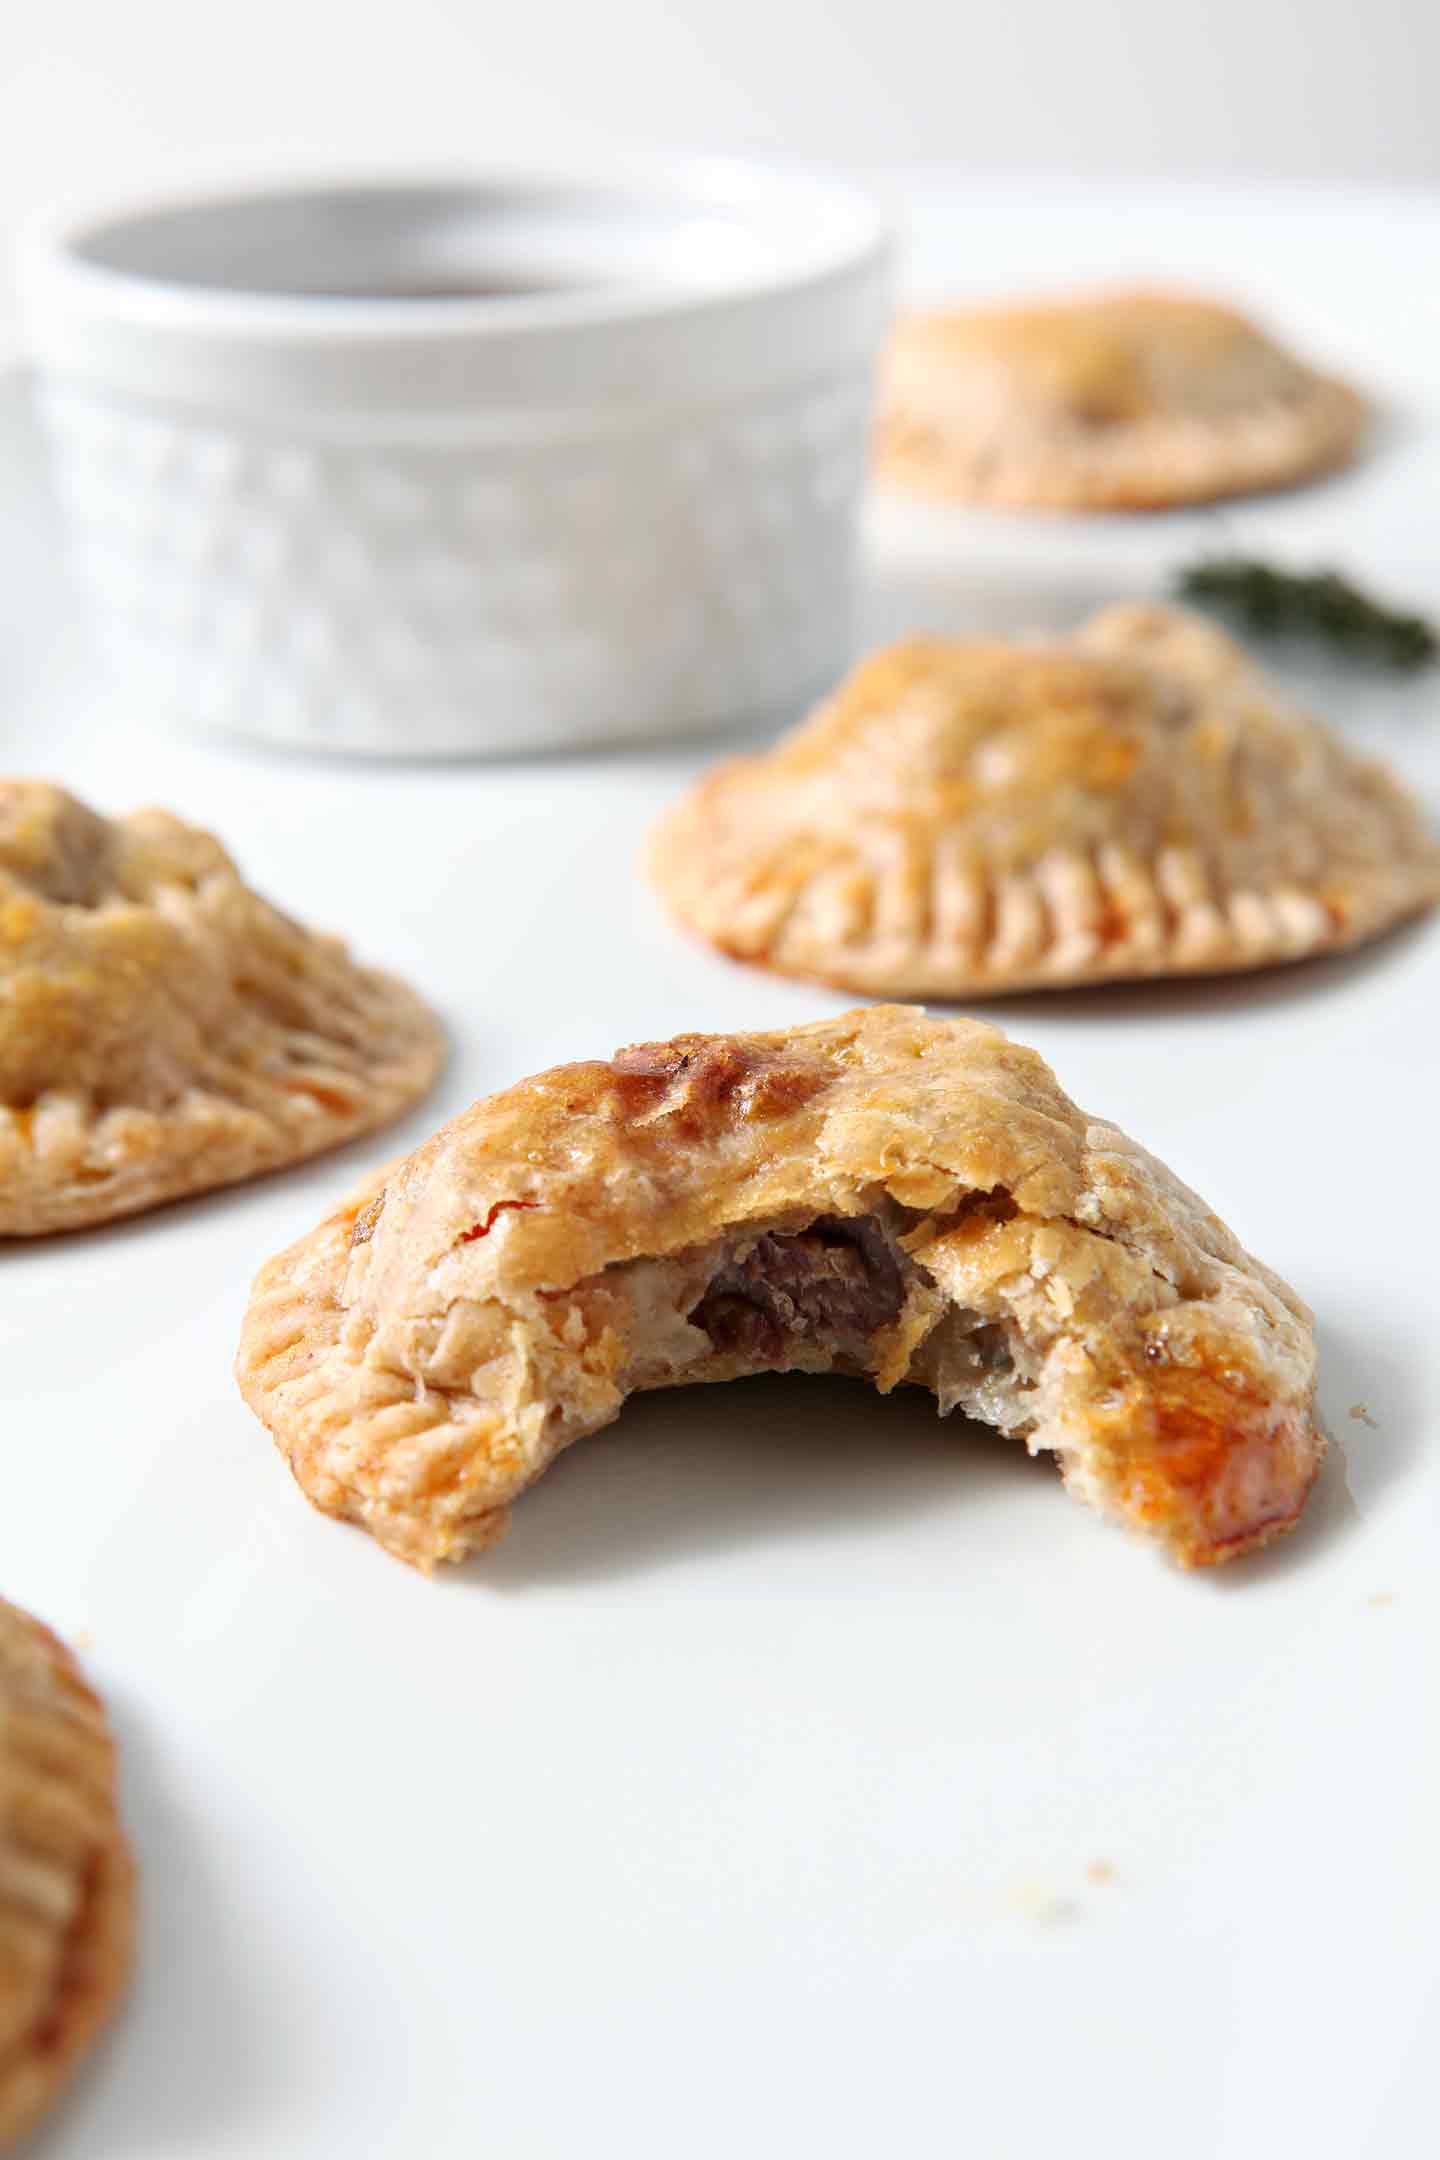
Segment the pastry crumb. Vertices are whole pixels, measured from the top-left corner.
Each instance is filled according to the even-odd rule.
[[[1367,1606],[1373,1609],[1388,1606],[1396,1602],[1396,1592],[1385,1592],[1371,1595],[1367,1600]]]
[[[1116,1879],[1116,1872],[1112,1863],[1104,1858],[1091,1861],[1086,1870],[1087,1880],[1093,1884],[1100,1885],[1113,1883]]]
[[[1363,1424],[1374,1431],[1380,1429],[1379,1421],[1371,1415],[1366,1405],[1362,1403],[1355,1403],[1350,1406],[1348,1414],[1352,1420]]]
[[[1062,1925],[1074,1919],[1078,1909],[1074,1901],[1059,1894],[1042,1882],[1031,1880],[1018,1884],[1010,1901],[1013,1911],[1041,1927]]]

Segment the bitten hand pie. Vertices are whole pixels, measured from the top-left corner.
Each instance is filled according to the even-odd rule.
[[[443,1055],[438,1024],[408,987],[353,962],[339,942],[304,930],[247,888],[225,850],[208,835],[157,809],[109,821],[56,787],[33,781],[0,781],[0,1237],[88,1226],[291,1163],[386,1123],[427,1090]]]
[[[1233,641],[1200,617],[1164,606],[1122,605],[1099,614],[1073,639],[1044,646],[917,640],[871,655],[814,715],[766,754],[727,761],[701,780],[657,828],[649,856],[654,884],[675,919],[733,957],[866,993],[966,997],[1014,989],[1261,967],[1358,943],[1440,898],[1440,851],[1415,800],[1383,767],[1355,755],[1317,721],[1289,707]]]
[[[236,1367],[241,1387],[318,1508],[362,1522],[389,1551],[424,1567],[492,1544],[506,1528],[510,1505],[567,1445],[611,1422],[634,1390],[780,1370],[849,1372],[887,1391],[904,1380],[1058,1458],[1071,1491],[1193,1565],[1229,1560],[1293,1525],[1323,1453],[1311,1410],[1315,1355],[1307,1308],[1173,1175],[1120,1132],[1077,1111],[1039,1056],[986,1025],[884,1006],[772,1034],[684,1036],[550,1071],[476,1104],[260,1271]]]
[[[886,359],[878,440],[880,479],[911,493],[1024,508],[1131,510],[1174,505],[1287,486],[1340,464],[1352,455],[1367,422],[1366,403],[1349,385],[1312,370],[1229,307],[1160,290],[1102,293],[1027,305],[918,313],[900,321]]]
[[[115,1756],[102,1707],[66,1647],[38,1621],[0,1599],[0,2147],[7,2149],[44,2113],[114,2008],[128,1978],[133,1920],[133,1867],[117,1814]]]

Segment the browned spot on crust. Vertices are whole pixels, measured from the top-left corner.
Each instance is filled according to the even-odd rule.
[[[1129,940],[1133,927],[1130,915],[1113,899],[1107,897],[1093,926],[1093,932],[1100,946],[1107,949]]]
[[[324,1110],[336,1116],[349,1116],[355,1110],[355,1098],[334,1088],[304,1078],[287,1078],[281,1083],[289,1093],[306,1097]]]
[[[456,1244],[465,1244],[479,1240],[488,1235],[498,1217],[504,1212],[533,1210],[540,1204],[535,1201],[523,1199],[504,1199],[494,1203],[483,1220],[473,1225],[456,1240]]]
[[[674,1117],[682,1127],[697,1131],[717,1123],[777,1118],[803,1105],[828,1084],[830,1075],[816,1065],[755,1048],[741,1038],[691,1035],[666,1043],[645,1043],[622,1049],[611,1062],[626,1115]]]
[[[1150,1344],[1144,1396],[1136,1405],[1145,1433],[1142,1449],[1128,1467],[1135,1519],[1157,1526],[1180,1515],[1208,1525],[1181,1556],[1188,1566],[1214,1565],[1268,1542],[1296,1521],[1318,1469],[1319,1451],[1309,1450],[1303,1470],[1295,1458],[1295,1435],[1266,1392],[1240,1372],[1217,1373],[1200,1365],[1168,1365],[1161,1345]],[[1233,1500],[1230,1523],[1212,1513],[1233,1466],[1243,1468],[1248,1458],[1256,1473],[1248,1508]]]
[[[1173,1491],[1202,1494],[1213,1489],[1235,1444],[1255,1428],[1268,1406],[1256,1389],[1234,1379],[1217,1377],[1201,1368],[1185,1366],[1163,1370],[1155,1376],[1148,1392],[1148,1406],[1157,1450],[1145,1469],[1167,1501]]]
[[[372,1238],[386,1203],[387,1190],[383,1189],[356,1217],[349,1240],[350,1249],[366,1243]]]

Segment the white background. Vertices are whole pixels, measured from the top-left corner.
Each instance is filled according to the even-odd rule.
[[[404,158],[483,159],[524,149],[572,153],[610,137],[686,147],[745,149],[868,166],[920,161],[993,172],[1434,180],[1440,173],[1434,94],[1440,74],[1440,8],[1422,0],[969,0],[460,0],[255,0],[229,7],[166,0],[6,0],[0,18],[0,240],[37,203],[187,175],[207,163],[372,163]]]
[[[1125,1125],[1176,1167],[1315,1305],[1331,1459],[1296,1535],[1219,1575],[1185,1576],[1066,1499],[1050,1466],[910,1399],[792,1377],[649,1398],[551,1469],[499,1551],[430,1584],[305,1505],[228,1372],[251,1272],[355,1178],[476,1096],[553,1061],[680,1029],[787,1025],[848,1001],[731,965],[672,934],[632,868],[647,824],[712,754],[708,745],[462,767],[341,766],[160,734],[91,678],[68,606],[23,408],[0,399],[0,583],[15,626],[0,650],[5,768],[58,774],[106,810],[162,799],[221,831],[263,891],[414,979],[443,1009],[453,1054],[437,1090],[394,1131],[287,1174],[104,1230],[0,1251],[0,1585],[82,1643],[122,1738],[124,1801],[144,1869],[144,1947],[134,1998],[43,2145],[52,2160],[1026,2160],[1053,2152],[1131,2160],[1433,2160],[1440,2025],[1440,1755],[1436,1723],[1440,1398],[1435,1289],[1440,920],[1335,961],[1243,979],[1004,1000],[992,1014],[1047,1055],[1077,1100]],[[1440,320],[1410,266],[1435,257],[1436,213],[1422,203],[1105,192],[917,193],[904,223],[912,287],[1127,273],[1146,261],[1203,284],[1240,264],[1242,289],[1384,396],[1391,417],[1372,457],[1331,482],[1222,513],[1237,544],[1344,561],[1434,608],[1440,463]],[[947,519],[871,534],[868,627],[952,626],[1007,605],[1061,622],[1101,598],[1157,588],[1212,528],[1197,514],[1114,521]],[[1352,741],[1387,756],[1440,807],[1437,675],[1395,684],[1320,668],[1306,687]]]
[[[0,1256],[5,1446],[25,1475],[0,1511],[0,1585],[79,1638],[114,1710],[145,1885],[145,1952],[134,2002],[46,2144],[59,2160],[609,2160],[782,2153],[1002,2160],[1103,2144],[1119,2160],[1430,2160],[1437,2033],[1435,1631],[1440,1392],[1434,1310],[1436,926],[1349,960],[1233,985],[1011,1001],[996,1017],[1047,1052],[1075,1094],[1171,1159],[1318,1308],[1322,1411],[1339,1444],[1301,1532],[1278,1552],[1213,1582],[1184,1578],[1065,1502],[1047,1468],[908,1403],[783,1382],[649,1402],[550,1474],[499,1555],[431,1586],[304,1506],[227,1375],[248,1275],[364,1165],[521,1071],[672,1028],[784,1024],[844,1001],[744,974],[673,939],[628,867],[647,823],[707,752],[438,771],[335,770],[151,735],[84,675],[19,404],[0,412],[0,563],[11,630],[0,656],[5,769],[56,772],[107,809],[161,798],[218,827],[265,890],[420,982],[444,1009],[454,1054],[439,1091],[394,1134],[296,1173],[116,1229]],[[947,194],[906,221],[911,286],[969,288],[1153,268],[1250,293],[1389,399],[1384,454],[1325,489],[1224,514],[1240,538],[1341,557],[1433,608],[1440,451],[1434,225],[1416,205],[1179,200],[1150,182],[1236,173],[1291,182],[1440,179],[1440,9],[1419,0],[990,0],[985,7],[853,0],[523,0],[515,6],[349,0],[0,0],[0,243],[42,204],[243,166],[366,165],[590,152],[612,137],[854,164],[1123,177],[1111,196]],[[1161,518],[1116,530],[960,528],[936,553],[872,551],[872,629],[1076,607],[1161,582],[1198,527]],[[1365,690],[1340,677],[1312,686],[1337,719],[1440,800],[1435,682]]]

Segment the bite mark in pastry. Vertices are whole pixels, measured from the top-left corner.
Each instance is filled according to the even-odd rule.
[[[91,1225],[294,1162],[388,1122],[427,1089],[442,1059],[442,1038],[432,1015],[403,983],[354,963],[341,944],[290,921],[246,886],[228,855],[212,837],[157,809],[110,821],[48,783],[0,781],[0,1235],[27,1235]]]
[[[1293,1525],[1323,1453],[1311,1412],[1315,1357],[1307,1308],[1173,1175],[1120,1132],[1076,1110],[1039,1056],[980,1022],[935,1019],[912,1007],[877,1007],[778,1033],[681,1037],[547,1072],[476,1104],[260,1270],[244,1326],[237,1378],[312,1503],[362,1523],[392,1552],[425,1568],[494,1543],[516,1499],[566,1446],[612,1421],[635,1390],[780,1370],[851,1373],[887,1391],[905,1380],[1057,1457],[1071,1490],[1192,1566],[1230,1559]]]
[[[1194,297],[1141,289],[1085,295],[1022,306],[937,310],[903,317],[893,336],[884,369],[876,464],[882,481],[912,493],[1025,508],[1141,510],[1283,487],[1331,468],[1350,458],[1367,424],[1366,403],[1351,386],[1309,368],[1236,310]]]
[[[735,958],[870,994],[963,997],[1015,989],[1260,967],[1354,945],[1440,898],[1440,849],[1417,802],[1384,767],[1356,755],[1318,721],[1290,707],[1235,642],[1197,614],[1158,605],[1127,604],[1105,610],[1072,638],[1043,646],[917,639],[871,655],[820,709],[767,753],[726,761],[704,777],[660,823],[649,850],[652,880],[676,920]]]
[[[133,1867],[117,1813],[115,1754],[102,1707],[67,1648],[40,1622],[0,1599],[0,2147],[8,2149],[46,2110],[115,2007],[128,1976],[133,1922]]]

